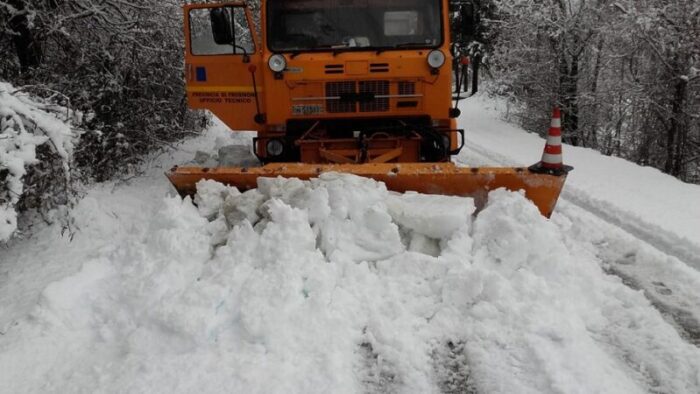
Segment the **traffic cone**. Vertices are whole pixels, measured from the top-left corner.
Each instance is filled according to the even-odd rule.
[[[561,118],[561,111],[559,107],[554,107],[551,124],[549,129],[543,154],[541,161],[530,168],[530,171],[540,173],[546,173],[554,175],[559,175],[566,174],[574,168],[563,165]]]

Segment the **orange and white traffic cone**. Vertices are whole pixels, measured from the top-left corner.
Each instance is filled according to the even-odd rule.
[[[551,124],[549,129],[543,154],[541,161],[530,168],[530,171],[540,173],[547,173],[553,175],[559,175],[566,174],[574,168],[563,165],[561,118],[561,112],[559,107],[554,107]]]

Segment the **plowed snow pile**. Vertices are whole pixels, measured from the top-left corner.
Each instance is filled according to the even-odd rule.
[[[201,182],[195,201],[169,197],[144,234],[99,252],[79,273],[50,285],[22,329],[10,330],[0,341],[0,385],[2,392],[285,393],[401,392],[566,393],[700,392],[700,350],[683,341],[641,294],[624,286],[619,279],[604,274],[594,256],[570,248],[552,223],[543,218],[522,195],[501,190],[491,193],[489,204],[472,223],[473,202],[469,199],[438,196],[389,194],[382,183],[347,175],[327,174],[308,183],[295,180],[262,180],[258,189],[244,193],[212,182]]]

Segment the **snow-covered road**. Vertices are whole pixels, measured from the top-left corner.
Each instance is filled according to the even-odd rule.
[[[564,158],[577,167],[553,219],[547,221],[518,193],[494,191],[486,208],[472,221],[470,199],[388,193],[381,183],[354,177],[327,175],[313,182],[265,181],[257,191],[244,193],[212,183],[203,184],[195,204],[171,195],[162,171],[193,157],[194,152],[232,143],[248,143],[249,135],[230,137],[220,125],[178,150],[153,159],[146,174],[127,183],[98,185],[73,211],[77,230],[71,243],[56,226],[46,226],[0,252],[0,392],[97,392],[162,393],[273,392],[636,393],[700,393],[700,278],[696,251],[700,249],[700,188],[626,162],[567,147]],[[463,121],[469,132],[469,148],[457,160],[469,164],[531,164],[541,151],[542,140],[500,121],[492,101],[478,99],[465,104]]]
[[[604,156],[590,149],[566,146],[564,156],[566,162],[576,167],[570,175],[558,205],[554,222],[569,217],[575,224],[573,238],[590,245],[606,271],[621,277],[628,286],[644,291],[648,298],[687,339],[700,346],[700,290],[697,273],[700,268],[700,203],[700,187],[681,182],[652,168],[638,166],[622,159]],[[531,153],[543,145],[543,140],[499,119],[507,110],[505,103],[478,97],[463,108],[464,113],[459,125],[469,130],[467,148],[456,160],[465,165],[527,165],[532,163]]]

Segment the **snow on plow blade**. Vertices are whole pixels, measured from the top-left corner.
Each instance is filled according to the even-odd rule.
[[[500,188],[516,191],[523,190],[527,198],[533,202],[544,216],[548,217],[552,214],[566,179],[566,172],[556,175],[534,172],[526,168],[478,168],[458,167],[451,163],[415,163],[349,164],[325,164],[275,163],[260,167],[244,168],[227,168],[175,167],[166,175],[179,193],[184,196],[196,194],[196,184],[201,180],[212,180],[236,187],[242,191],[257,188],[257,178],[283,177],[307,180],[329,172],[347,173],[370,178],[385,183],[388,189],[397,192],[415,191],[421,193],[472,197],[479,209],[483,207],[490,191]]]

